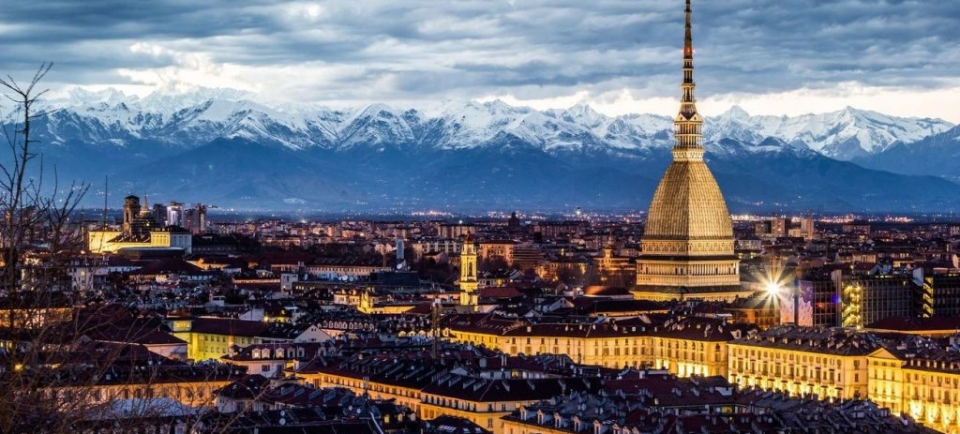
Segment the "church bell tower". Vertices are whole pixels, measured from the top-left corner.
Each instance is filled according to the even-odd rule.
[[[459,281],[460,295],[460,306],[468,306],[475,309],[478,304],[478,289],[479,283],[477,277],[477,247],[472,238],[471,234],[467,234],[460,257],[460,277]]]

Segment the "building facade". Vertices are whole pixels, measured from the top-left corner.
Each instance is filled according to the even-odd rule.
[[[131,195],[125,198],[123,213],[123,222],[120,231],[109,229],[105,227],[89,231],[87,239],[89,253],[115,253],[122,249],[135,248],[148,248],[181,249],[188,255],[192,250],[192,236],[190,232],[178,226],[166,226],[155,221],[152,214],[148,208],[141,208],[138,196]]]
[[[820,399],[836,398],[843,399],[866,398],[868,394],[868,365],[867,356],[880,346],[870,335],[846,329],[832,328],[800,328],[792,326],[783,326],[747,336],[728,343],[729,381],[743,387],[755,387],[783,392],[793,396],[814,396]]]
[[[894,317],[911,317],[913,312],[914,296],[916,289],[913,284],[911,276],[892,274],[868,275],[844,276],[840,285],[841,317],[841,325],[845,327],[853,327],[860,328],[884,319]]]
[[[914,272],[915,280],[922,284],[917,301],[917,305],[920,315],[927,317],[947,317],[960,315],[960,274],[954,270],[917,268]]]

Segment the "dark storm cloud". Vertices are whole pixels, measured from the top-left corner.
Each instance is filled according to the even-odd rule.
[[[707,51],[700,62],[707,69],[714,65],[728,68],[725,74],[706,74],[707,81],[716,80],[720,88],[737,90],[737,75],[750,78],[743,81],[744,90],[754,91],[775,90],[802,85],[808,87],[829,86],[841,81],[855,81],[872,85],[937,86],[942,78],[950,78],[957,65],[957,46],[949,42],[960,17],[960,6],[956,2],[858,1],[791,1],[760,7],[753,2],[716,2],[705,6],[707,16],[701,19],[707,21],[700,28],[700,45]]]
[[[67,0],[38,0],[26,2],[13,2],[4,6],[0,14],[0,19],[6,24],[16,24],[15,29],[6,35],[8,41],[65,42],[78,39],[106,40],[142,37],[155,38],[200,38],[247,30],[271,31],[272,21],[267,13],[256,13],[256,6],[269,6],[270,2],[237,2],[223,3],[195,1],[146,1],[100,0],[81,1]]]
[[[215,65],[230,64],[259,70],[256,80],[269,81],[269,68],[303,68],[302,97],[317,98],[333,94],[349,100],[353,88],[359,100],[374,94],[384,99],[436,99],[511,94],[545,98],[585,90],[598,94],[628,87],[650,97],[676,94],[683,17],[681,0],[512,1],[469,0],[451,1],[334,1],[310,3],[240,0],[230,2],[95,0],[32,1],[11,2],[0,9],[0,35],[5,73],[26,74],[42,61],[56,61],[55,77],[59,83],[130,83],[118,70],[148,70],[166,67],[191,68],[183,57],[196,54]],[[960,67],[960,51],[953,37],[960,24],[960,2],[855,0],[818,1],[810,0],[695,0],[694,12],[698,81],[701,97],[716,93],[765,93],[807,88],[829,88],[840,82],[857,82],[865,85],[934,88],[954,79]]]

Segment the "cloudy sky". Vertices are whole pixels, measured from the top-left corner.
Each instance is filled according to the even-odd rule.
[[[199,0],[34,0],[7,2],[0,10],[0,73],[27,78],[43,60],[56,63],[45,83],[57,94],[77,85],[95,90],[110,87],[142,95],[157,89],[180,92],[198,86],[235,88],[260,93],[265,99],[316,102],[337,106],[379,102],[413,106],[452,100],[500,100],[542,108],[588,103],[604,113],[649,112],[672,114],[679,94],[683,15],[682,0],[430,0],[348,0],[303,2],[256,0],[207,1]],[[937,117],[960,123],[960,44],[956,43],[960,20],[960,2],[924,0],[694,0],[697,93],[703,113],[716,114],[737,103],[754,114],[794,114],[836,110],[848,105],[897,115]]]

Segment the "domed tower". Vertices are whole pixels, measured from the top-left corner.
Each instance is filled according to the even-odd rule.
[[[702,131],[703,120],[697,111],[694,98],[693,57],[690,0],[686,0],[686,10],[682,92],[680,110],[674,121],[675,144],[672,150],[673,160],[660,181],[649,208],[645,230],[641,243],[641,253],[637,261],[637,285],[633,291],[635,298],[657,300],[696,298],[712,300],[729,299],[750,294],[741,288],[737,257],[734,253],[734,240],[731,220],[723,196],[715,179],[703,160]]]

